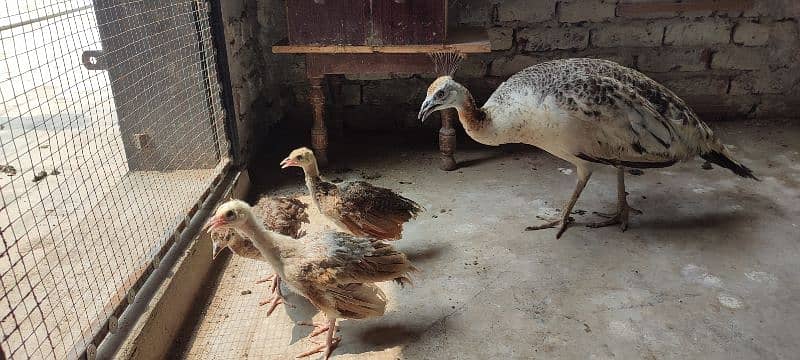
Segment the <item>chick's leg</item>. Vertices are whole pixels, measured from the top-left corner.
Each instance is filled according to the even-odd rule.
[[[272,296],[263,300],[259,302],[259,306],[270,304],[270,306],[267,312],[267,316],[271,315],[277,307],[278,305],[283,304],[290,307],[294,307],[291,303],[286,302],[281,290],[280,285],[281,280],[279,276],[275,274],[270,287],[270,292]]]
[[[274,283],[276,276],[277,278],[277,274],[274,274],[270,275],[261,279],[256,280],[255,284],[265,283],[263,282],[273,281]]]
[[[560,238],[566,229],[568,225],[572,220],[570,214],[580,195],[588,182],[591,175],[591,172],[581,167],[577,167],[578,182],[570,200],[566,203],[559,219],[553,220],[541,225],[535,226],[530,226],[525,229],[526,231],[539,230],[558,226],[560,228],[555,238]]]
[[[328,323],[324,326],[327,330],[326,338],[324,342],[318,346],[311,349],[298,355],[297,358],[301,358],[306,357],[319,352],[324,352],[324,359],[329,359],[331,354],[333,350],[335,350],[342,338],[335,336],[336,328],[336,318],[330,319],[329,317]],[[315,335],[309,335],[312,336],[317,336]]]
[[[627,193],[625,189],[624,176],[624,170],[623,166],[618,168],[617,184],[618,208],[616,213],[608,214],[599,213],[595,212],[595,214],[609,219],[604,221],[588,224],[587,227],[596,228],[619,224],[622,231],[627,230],[630,213],[637,214],[637,215],[643,213],[639,210],[631,207],[627,202]]]

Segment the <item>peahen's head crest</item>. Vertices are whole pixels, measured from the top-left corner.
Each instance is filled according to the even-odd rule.
[[[458,68],[465,57],[464,54],[457,50],[447,50],[445,51],[441,51],[430,53],[429,54],[434,65],[434,69],[437,76],[453,76],[458,69]]]

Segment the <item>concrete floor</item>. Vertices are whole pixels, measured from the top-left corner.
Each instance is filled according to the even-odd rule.
[[[623,234],[617,227],[590,229],[582,225],[598,219],[591,211],[610,211],[615,205],[614,172],[610,169],[595,174],[577,205],[576,223],[557,241],[554,229],[527,233],[523,228],[558,210],[574,188],[575,178],[570,165],[540,151],[532,149],[471,148],[457,152],[465,167],[449,173],[438,170],[438,155],[431,144],[392,151],[392,142],[342,150],[326,177],[352,180],[381,175],[372,183],[395,189],[424,205],[429,210],[406,227],[405,238],[394,243],[424,271],[415,276],[415,287],[403,289],[389,283],[381,285],[391,300],[385,317],[362,321],[340,321],[343,342],[333,355],[340,359],[439,359],[620,358],[791,359],[800,353],[800,130],[797,120],[713,124],[725,143],[735,145],[735,155],[761,176],[762,183],[738,178],[724,169],[702,170],[698,160],[628,178],[629,202],[645,213],[632,219],[631,228]],[[234,257],[226,267],[207,306],[177,351],[187,358],[230,359],[245,357],[287,359],[311,345],[304,337],[310,329],[292,324],[315,314],[298,296],[288,297],[298,308],[280,308],[269,319],[257,303],[266,288],[252,281],[268,272],[266,265]],[[291,169],[276,177],[278,154],[271,157],[253,177],[272,194],[302,193],[301,174]],[[319,231],[319,223],[309,231]]]

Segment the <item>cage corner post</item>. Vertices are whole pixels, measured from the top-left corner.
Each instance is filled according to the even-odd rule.
[[[224,112],[225,116],[224,127],[229,144],[228,154],[231,158],[233,168],[240,168],[245,165],[238,130],[237,119],[239,112],[238,95],[234,93],[230,68],[229,65],[229,55],[227,49],[227,41],[223,19],[225,13],[223,1],[209,1],[209,14],[211,37],[213,46],[216,51],[216,71],[219,83],[222,90],[221,95]]]

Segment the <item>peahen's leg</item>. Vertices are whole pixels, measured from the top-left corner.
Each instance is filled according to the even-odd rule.
[[[577,173],[578,179],[576,187],[569,201],[565,205],[562,211],[560,218],[553,220],[541,225],[535,226],[530,226],[526,228],[526,231],[537,230],[555,227],[557,226],[560,228],[555,238],[560,238],[566,229],[568,225],[572,220],[570,214],[574,206],[588,181],[591,176],[591,171],[585,169],[579,166],[577,169]]]
[[[620,224],[621,230],[625,231],[628,226],[629,217],[630,213],[641,214],[642,212],[629,206],[627,202],[627,193],[625,188],[624,177],[625,172],[623,167],[618,167],[617,184],[618,206],[617,212],[611,214],[595,213],[600,216],[608,218],[607,220],[599,222],[588,224],[588,227],[596,228],[618,224]]]

